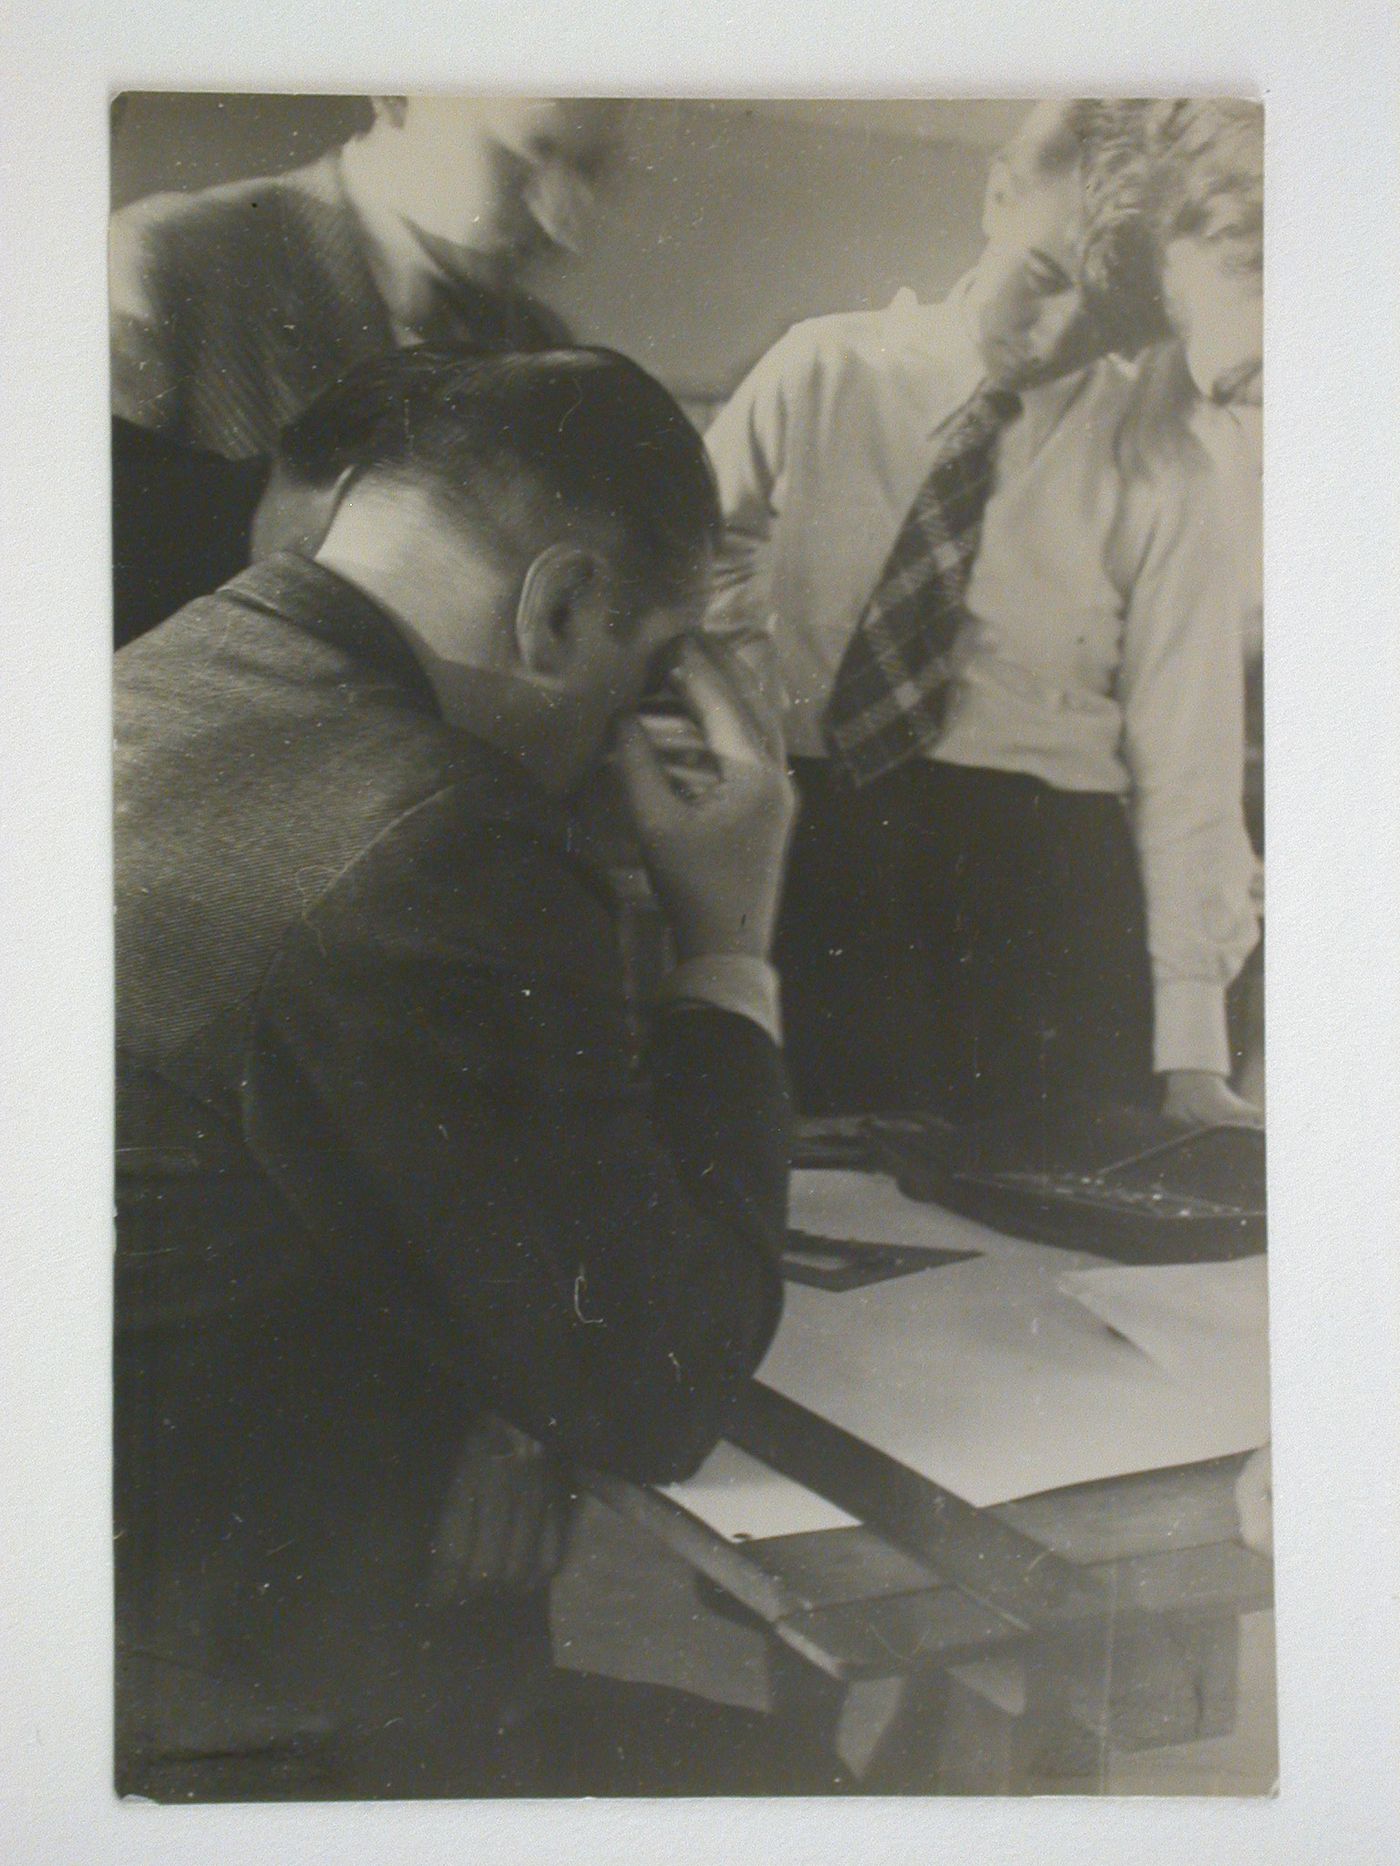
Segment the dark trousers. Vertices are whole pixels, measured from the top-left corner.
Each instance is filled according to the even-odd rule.
[[[508,1772],[516,1725],[550,1669],[545,1597],[490,1600],[478,1612],[434,1604],[428,1585],[433,1537],[469,1417],[383,1339],[382,1321],[325,1288],[262,1294],[223,1315],[118,1329],[115,1360],[115,1464],[118,1788],[162,1799],[250,1799],[307,1794],[415,1794],[446,1776],[462,1787]]]
[[[1048,1100],[1139,1101],[1151,1088],[1151,996],[1142,887],[1124,807],[1115,795],[1063,792],[1029,776],[917,760],[856,791],[821,760],[796,760],[793,769],[801,802],[775,952],[783,983],[787,1059],[798,1108],[808,1114],[923,1108],[960,1122],[1015,1113]]]
[[[441,1603],[428,1584],[434,1536],[464,1428],[461,1413],[395,1345],[383,1319],[324,1286],[316,1290],[261,1291],[224,1313],[118,1328],[115,1359],[116,1787],[166,1802],[504,1796],[831,1793],[844,1785],[834,1758],[775,1718],[708,1703],[679,1691],[576,1676],[552,1667],[546,1590]]]

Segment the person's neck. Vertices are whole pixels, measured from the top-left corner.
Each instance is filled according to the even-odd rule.
[[[316,560],[365,594],[382,610],[406,642],[427,679],[445,721],[517,762],[543,790],[557,796],[569,788],[574,770],[566,727],[553,693],[527,675],[516,662],[511,626],[514,594],[499,570],[481,554],[460,546],[413,491],[395,492],[392,498],[370,492],[340,510],[316,553]]]
[[[445,279],[490,291],[502,288],[505,262],[497,253],[439,240],[419,227],[404,206],[404,193],[398,166],[403,157],[390,141],[390,133],[377,125],[341,150],[341,166],[345,189],[368,238],[380,288],[397,313],[406,318],[424,310],[435,283]]]

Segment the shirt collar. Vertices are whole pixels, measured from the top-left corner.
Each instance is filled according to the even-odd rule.
[[[927,436],[931,438],[944,426],[950,414],[962,406],[986,378],[986,366],[979,347],[969,300],[973,274],[964,274],[942,301],[934,305],[920,304],[909,290],[898,293],[890,308],[891,313],[907,321],[911,341],[938,361],[940,392],[927,424]]]
[[[1227,470],[1238,473],[1242,480],[1252,474],[1257,478],[1262,470],[1262,413],[1255,405],[1219,405],[1198,397],[1192,406],[1191,423],[1194,432],[1212,458],[1225,462]]]
[[[891,309],[904,309],[923,323],[920,334],[940,360],[952,405],[938,413],[928,427],[931,438],[986,379],[986,365],[982,356],[970,301],[974,275],[970,270],[959,279],[941,303],[935,306],[917,305],[910,293],[904,306],[898,298]],[[1042,435],[1054,425],[1088,379],[1106,370],[1132,374],[1132,366],[1107,356],[1065,375],[1018,391],[1022,407],[1016,426],[1029,436]]]

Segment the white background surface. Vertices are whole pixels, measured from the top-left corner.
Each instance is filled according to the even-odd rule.
[[[562,1861],[973,1862],[1388,1866],[1400,1855],[1395,1785],[1400,1748],[1396,1417],[1400,1250],[1397,1240],[1397,707],[1395,26],[1385,0],[940,0],[940,5],[643,0],[450,0],[412,5],[265,0],[220,5],[12,0],[5,17],[0,145],[3,515],[0,537],[0,860],[3,1395],[5,1455],[1,1855],[20,1866],[137,1862]],[[134,84],[275,87],[915,94],[1261,90],[1269,105],[1268,536],[1270,1109],[1282,1794],[1277,1804],[956,1802],[310,1807],[173,1810],[118,1808],[107,1789],[110,1730],[107,1530],[110,943],[107,738],[109,692],[104,237],[107,93]]]

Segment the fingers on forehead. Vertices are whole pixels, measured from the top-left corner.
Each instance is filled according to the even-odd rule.
[[[729,669],[721,666],[711,647],[692,644],[679,661],[672,677],[683,695],[696,709],[717,753],[723,756],[752,756],[757,740],[754,724]]]

